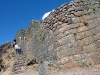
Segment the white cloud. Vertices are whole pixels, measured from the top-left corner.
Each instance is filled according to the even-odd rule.
[[[50,13],[54,11],[54,9],[51,11],[46,13],[42,16],[42,20],[44,20]]]
[[[73,3],[75,1],[70,1],[70,3]]]
[[[48,12],[44,14],[42,18],[43,21],[51,12]]]

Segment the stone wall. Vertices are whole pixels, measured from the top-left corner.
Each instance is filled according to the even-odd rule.
[[[31,54],[39,61],[43,60],[51,61],[55,60],[57,64],[63,65],[67,67],[77,66],[90,65],[96,64],[100,63],[100,1],[98,0],[75,0],[72,2],[63,4],[54,11],[46,18],[42,22],[38,21],[39,22],[32,21],[30,25],[31,27],[28,28],[26,32],[28,32],[26,36],[27,43],[26,48],[27,51],[30,52],[29,55]]]

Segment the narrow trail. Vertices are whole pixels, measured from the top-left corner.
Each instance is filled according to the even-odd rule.
[[[79,68],[67,70],[67,69],[62,70],[58,70],[53,68],[49,69],[49,67],[47,71],[46,70],[46,75],[100,75],[100,64],[99,67],[91,67],[93,66],[87,67]],[[31,65],[32,68],[25,69],[24,66],[25,68],[24,62],[25,64],[25,56],[23,55],[17,55],[15,61],[13,65],[12,71],[12,75],[39,75],[39,71],[38,73],[37,67],[32,67]],[[41,72],[40,70],[41,74],[40,75],[42,75],[43,70],[42,72],[43,66],[45,67],[45,65],[42,65],[42,68],[40,64],[40,68]]]
[[[59,70],[51,69],[49,70],[47,75],[100,75],[100,66],[99,68],[97,67],[93,67],[91,66],[89,67],[77,68],[66,70],[67,69],[63,70]]]
[[[24,65],[25,61],[25,57],[22,53],[21,55],[16,55],[16,56],[13,66],[12,70],[12,74],[17,74],[22,72],[23,70]]]
[[[17,55],[15,59],[15,61],[13,65],[12,71],[12,75],[39,75],[39,73],[36,68],[31,68],[25,69],[25,64],[24,66],[25,61],[25,57],[22,53],[21,55]]]
[[[35,69],[27,69],[27,70],[19,74],[15,74],[18,75],[39,75],[38,71]]]

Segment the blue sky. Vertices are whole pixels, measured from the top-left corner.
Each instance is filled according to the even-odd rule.
[[[14,38],[14,37],[18,30],[27,28],[32,20],[42,20],[42,18],[44,14],[49,12],[58,7],[67,2],[69,2],[72,0],[0,0],[0,44],[2,44],[8,41],[12,41]]]

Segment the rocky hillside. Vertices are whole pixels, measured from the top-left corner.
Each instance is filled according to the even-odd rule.
[[[11,42],[8,42],[0,46],[0,75],[9,75],[7,74],[11,75],[12,71],[12,67],[14,62],[15,54],[14,49],[12,47]]]
[[[80,66],[87,65],[99,64],[100,62],[100,40],[100,10],[100,1],[98,0],[74,0],[74,1],[70,3],[66,3],[57,8],[52,12],[51,12],[49,16],[44,19],[46,20],[40,21],[33,21],[31,22],[29,27],[25,30],[20,30],[16,35],[17,43],[18,41],[21,45],[23,49],[22,49],[28,57],[31,57],[37,60],[38,62],[42,60],[43,61],[48,61],[56,64],[65,65],[66,67]],[[19,37],[22,37],[20,40]],[[69,65],[69,64],[73,64],[70,66]]]

